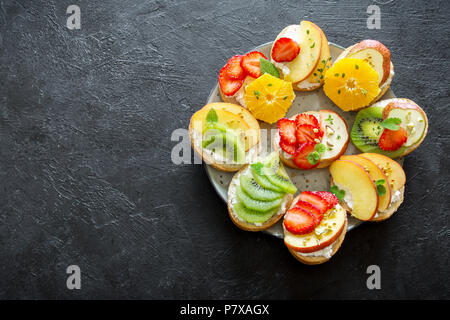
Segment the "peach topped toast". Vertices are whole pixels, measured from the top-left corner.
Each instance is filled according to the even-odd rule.
[[[339,201],[334,195],[329,192],[321,191],[303,191],[299,196],[294,199],[290,208],[286,213],[283,221],[284,241],[290,252],[296,259],[305,264],[318,264],[326,262],[336,253],[344,239],[347,228],[347,217],[345,209],[339,205]]]
[[[383,155],[372,153],[364,153],[357,155],[344,155],[330,166],[330,172],[332,177],[331,184],[332,184],[331,191],[341,200],[343,207],[347,209],[356,219],[367,221],[380,221],[389,218],[398,208],[402,202],[404,193],[405,174],[401,166],[395,161]]]
[[[391,61],[390,51],[381,42],[374,40],[364,40],[359,43],[352,46],[343,51],[336,60],[331,68],[326,73],[325,78],[324,93],[339,107],[345,111],[358,110],[375,102],[380,99],[389,88],[394,76],[394,67]]]
[[[268,228],[277,222],[283,215],[291,203],[293,196],[297,189],[290,180],[283,166],[280,162],[277,153],[273,152],[266,157],[260,157],[253,163],[242,168],[233,178],[229,185],[227,202],[229,215],[234,224],[240,228],[247,231],[260,231]]]
[[[260,130],[258,121],[245,109],[235,104],[223,103],[211,103],[206,105],[192,116],[189,126],[189,133],[193,149],[201,156],[203,160],[217,169],[224,171],[236,171],[249,162],[257,156],[260,137]]]
[[[290,25],[283,29],[277,37],[272,46],[271,53],[271,61],[279,70],[283,79],[292,82],[294,90],[305,91],[311,91],[320,87],[323,83],[325,71],[331,66],[331,60],[330,51],[327,39],[323,31],[316,25],[309,21],[302,21],[297,25]]]
[[[296,115],[289,119],[284,118],[279,120],[278,125],[278,131],[273,140],[273,149],[279,152],[281,161],[288,166],[293,168],[306,170],[310,169],[327,167],[337,158],[345,152],[349,141],[349,136],[346,123],[337,113],[329,110],[323,110],[319,111],[310,111]]]
[[[423,109],[414,102],[408,99],[400,98],[394,98],[380,101],[369,107],[359,111],[357,115],[351,131],[351,139],[355,146],[363,152],[380,153],[392,158],[402,157],[415,150],[425,138],[428,128],[428,119]]]

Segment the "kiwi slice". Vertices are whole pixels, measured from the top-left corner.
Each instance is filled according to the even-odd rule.
[[[284,172],[280,169],[276,172],[272,169],[271,168],[263,167],[262,172],[267,178],[271,183],[283,189],[283,191],[293,194],[297,191],[297,189],[293,183],[290,180],[284,170]]]
[[[236,215],[243,220],[249,223],[263,223],[267,221],[277,213],[279,209],[279,206],[265,212],[260,212],[256,211],[246,208],[242,202],[238,201],[237,203],[233,204],[233,209]]]
[[[256,200],[250,197],[249,195],[244,192],[240,186],[236,186],[236,195],[240,202],[241,201],[246,208],[256,211],[261,212],[265,212],[275,208],[280,205],[283,201],[283,198],[278,199],[270,201],[266,201]]]
[[[207,138],[202,140],[202,147],[212,150],[220,150],[224,149],[224,150],[232,152],[234,161],[238,163],[243,163],[245,159],[245,151],[241,141],[238,136],[232,133],[227,131],[226,133],[222,132],[215,135],[208,136]],[[229,152],[224,152],[224,154],[229,154]]]
[[[264,188],[267,189],[278,192],[283,192],[285,191],[281,188],[271,183],[262,173],[262,168],[265,166],[260,162],[252,164],[251,165],[251,172],[253,177],[258,184]]]
[[[252,198],[256,200],[269,201],[275,200],[283,197],[285,193],[278,192],[263,188],[262,186],[258,184],[256,180],[250,175],[241,174],[239,177],[240,183],[242,190],[246,193]]]
[[[372,153],[378,153],[393,158],[397,157],[403,153],[406,147],[402,147],[394,151],[385,151],[379,148],[378,141],[384,129],[382,125],[383,119],[382,113],[384,108],[380,107],[374,106],[372,107],[366,108],[359,111],[355,119],[350,135],[353,143],[357,148],[363,152]]]

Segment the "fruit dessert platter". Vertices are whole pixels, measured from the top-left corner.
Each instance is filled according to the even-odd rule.
[[[219,196],[227,203],[229,217],[236,227],[248,231],[262,231],[283,239],[285,245],[294,258],[305,264],[320,264],[326,262],[337,252],[344,240],[346,233],[365,221],[383,221],[392,216],[404,200],[406,176],[402,167],[403,157],[413,151],[423,142],[428,130],[428,119],[423,109],[411,99],[396,98],[390,87],[394,77],[394,68],[389,49],[377,40],[363,40],[345,49],[328,41],[322,29],[310,21],[302,21],[297,25],[290,25],[283,29],[274,41],[260,46],[249,52],[231,57],[218,72],[218,83],[211,93],[205,106],[194,113],[189,124],[189,131],[192,147],[206,164],[206,172]]]

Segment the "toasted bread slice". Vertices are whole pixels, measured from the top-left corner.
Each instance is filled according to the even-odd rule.
[[[409,99],[405,98],[394,98],[390,99],[387,99],[379,101],[372,105],[373,106],[381,107],[384,108],[388,105],[392,103],[406,103],[414,105],[421,113],[423,115],[425,123],[425,127],[424,132],[421,138],[417,142],[410,146],[405,148],[405,151],[400,155],[397,157],[403,157],[407,155],[412,152],[419,147],[419,146],[424,140],[428,132],[428,119],[426,114],[422,108],[413,101]]]
[[[332,245],[331,244],[332,248],[331,256],[330,258],[323,256],[306,256],[289,248],[288,249],[295,259],[304,264],[311,265],[323,264],[324,263],[331,259],[331,258],[339,249],[343,242],[344,241],[347,230],[348,222],[346,221],[342,231],[338,238],[335,241]]]
[[[221,171],[230,172],[235,172],[247,164],[252,162],[257,156],[261,148],[260,133],[260,128],[258,122],[249,111],[239,106],[225,103],[211,103],[206,105],[197,112],[201,112],[205,108],[226,108],[232,110],[237,109],[237,112],[241,118],[245,120],[246,123],[250,124],[250,132],[254,133],[254,137],[250,138],[255,142],[249,145],[249,149],[245,152],[245,161],[242,163],[234,163],[229,160],[225,161],[215,156],[212,151],[202,147],[202,133],[194,128],[194,121],[195,113],[191,118],[188,130],[191,142],[191,145],[195,152],[208,164]]]
[[[287,247],[290,253],[299,261],[304,264],[311,265],[315,265],[324,263],[331,259],[338,250],[342,244],[345,238],[346,232],[347,232],[348,222],[347,217],[343,226],[341,232],[334,242],[328,246],[324,248],[331,248],[331,251],[328,257],[321,255],[314,256],[316,255],[307,254],[296,251],[288,246]],[[299,199],[300,195],[293,199],[290,209],[295,206],[295,205]],[[286,232],[286,230],[283,225],[283,231]],[[346,208],[343,205],[344,211]]]
[[[239,180],[240,175],[246,173],[249,169],[249,165],[246,165],[235,174],[230,183],[228,191],[227,204],[229,216],[234,224],[241,229],[248,231],[261,231],[269,228],[279,221],[290,206],[292,202],[293,196],[292,194],[286,193],[283,199],[283,201],[278,212],[273,215],[270,219],[265,222],[260,224],[252,223],[247,222],[239,218],[237,214],[233,211],[233,202],[236,198],[234,191]]]
[[[332,162],[340,157],[346,151],[349,140],[349,136],[347,124],[341,116],[335,112],[330,110],[321,110],[319,111],[309,111],[304,113],[315,115],[318,118],[324,132],[324,137],[322,138],[322,142],[327,147],[327,151],[322,156],[319,165],[315,168],[321,168],[328,167]],[[284,164],[292,168],[302,170],[293,162],[293,156],[283,151],[279,145],[280,137],[277,131],[273,140],[273,150],[278,152],[281,160]],[[334,131],[331,136],[327,131],[327,125]],[[333,121],[327,123],[328,116],[332,117]],[[290,120],[295,120],[297,115],[294,115]],[[333,146],[327,144],[327,140]],[[333,150],[328,150],[329,146]],[[339,140],[336,139],[340,136]]]
[[[367,105],[371,105],[377,101],[386,93],[390,86],[392,82],[394,75],[395,75],[394,70],[394,66],[391,60],[390,67],[390,72],[385,82],[381,84],[380,89],[380,93]],[[349,47],[342,52],[334,62],[335,63],[340,60],[347,57],[349,55],[350,51],[356,44],[354,45]]]

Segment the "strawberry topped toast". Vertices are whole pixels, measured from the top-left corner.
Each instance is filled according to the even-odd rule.
[[[284,80],[292,82],[294,90],[303,91],[311,91],[320,88],[324,82],[324,75],[332,63],[328,41],[323,31],[316,25],[309,21],[301,21],[300,24],[288,26],[281,31],[274,42],[271,51],[271,62],[276,66]]]
[[[299,114],[289,119],[284,118],[278,121],[278,131],[273,140],[273,148],[278,152],[283,163],[292,168],[306,170],[310,169],[327,167],[337,158],[345,152],[349,141],[349,136],[346,123],[338,114],[330,110],[323,110],[319,111],[310,111]]]
[[[320,264],[329,260],[337,251],[344,240],[347,228],[347,215],[345,210],[340,206],[339,201],[332,193],[323,191],[304,191],[294,199],[290,208],[286,213],[283,221],[284,241],[290,252],[296,259],[305,264]]]

